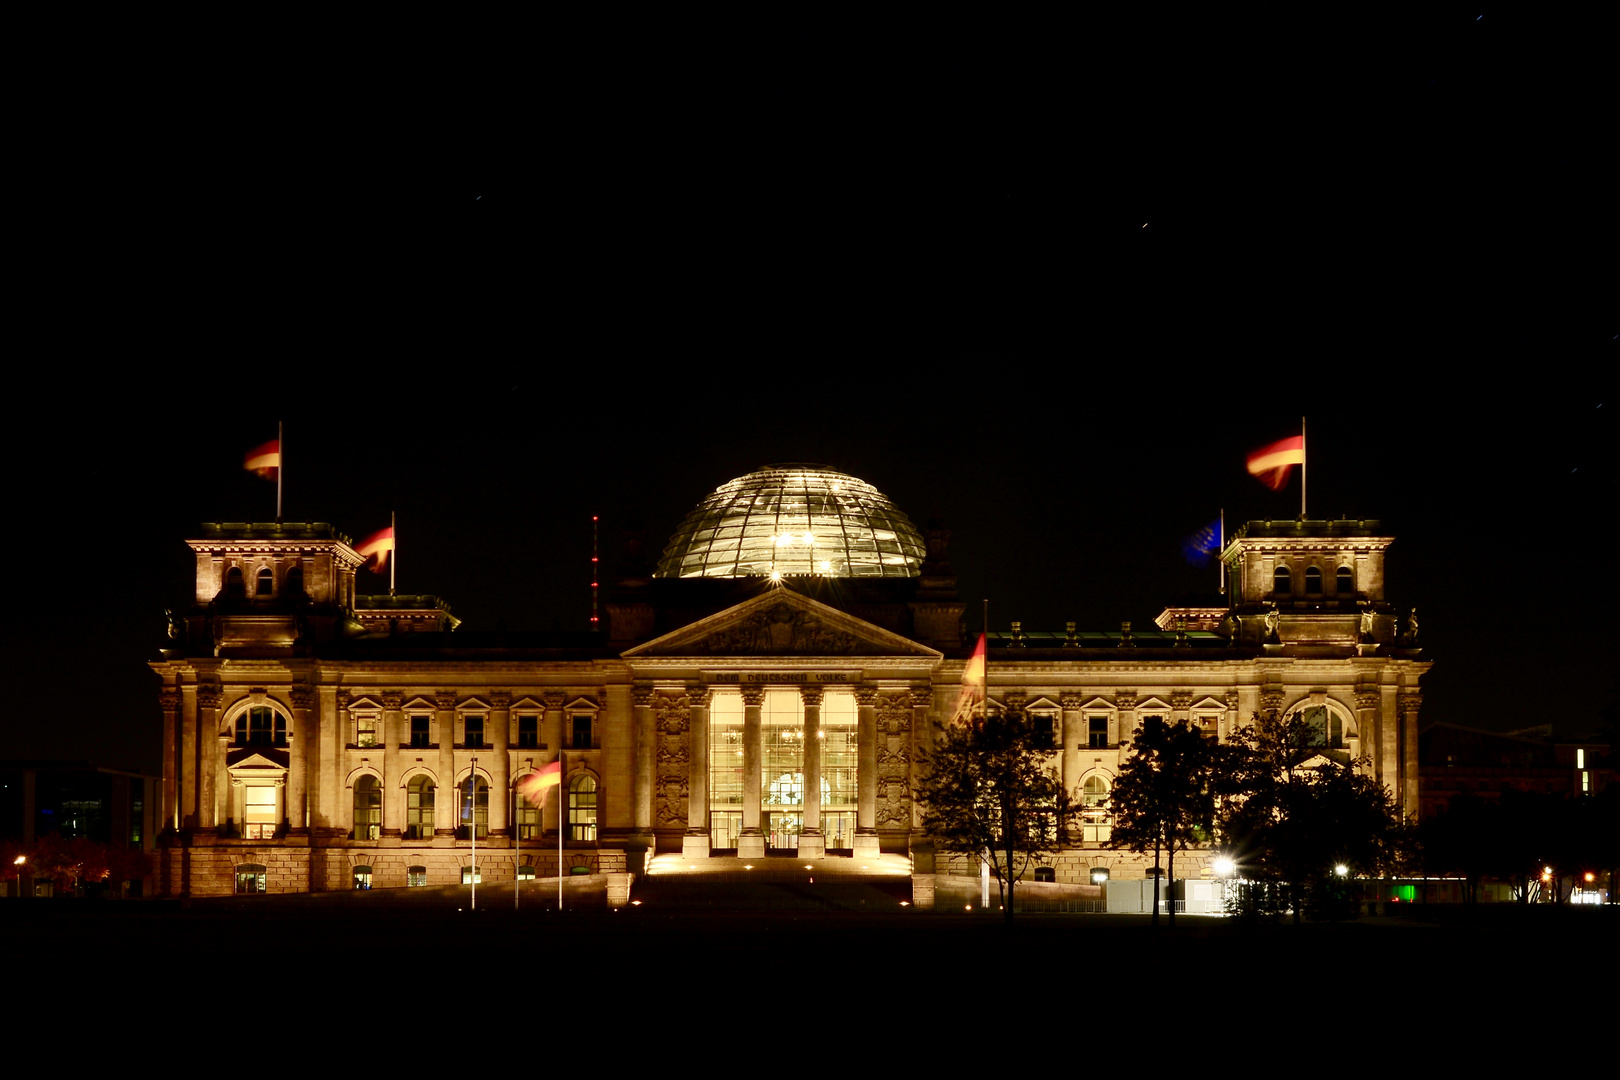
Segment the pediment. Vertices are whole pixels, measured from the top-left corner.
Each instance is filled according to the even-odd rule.
[[[458,711],[484,712],[489,711],[491,707],[487,700],[476,695],[471,695],[459,701],[456,707]]]
[[[1040,695],[1025,702],[1024,707],[1026,712],[1038,711],[1045,712],[1061,711],[1061,704],[1044,695]]]
[[[530,696],[524,696],[512,701],[509,709],[514,712],[523,711],[543,711],[545,707],[544,703]]]
[[[1168,715],[1172,710],[1172,706],[1156,696],[1150,696],[1136,703],[1135,710],[1138,715]]]
[[[344,707],[350,711],[382,710],[384,707],[380,701],[368,695],[362,696],[350,699]]]
[[[284,751],[245,748],[233,751],[227,755],[226,765],[230,773],[239,779],[246,773],[281,774],[288,770],[288,754]]]
[[[564,711],[569,713],[586,711],[595,712],[600,711],[600,706],[589,698],[581,696],[575,698],[564,707]]]
[[[912,657],[939,660],[942,653],[783,587],[771,591],[622,653],[625,659],[660,657],[861,656]]]
[[[1192,711],[1225,711],[1226,707],[1225,702],[1212,696],[1206,696],[1195,702],[1190,707]]]
[[[402,711],[413,712],[432,711],[436,710],[436,704],[431,700],[421,696],[411,698],[402,705]]]
[[[1084,703],[1080,708],[1084,711],[1107,711],[1111,712],[1116,710],[1114,703],[1101,696],[1095,696]]]

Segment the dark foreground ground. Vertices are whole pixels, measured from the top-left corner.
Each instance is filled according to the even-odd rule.
[[[480,887],[476,912],[466,887],[175,902],[20,901],[0,903],[0,926],[9,980],[20,991],[7,1019],[38,1035],[61,1036],[95,1023],[128,1032],[180,1032],[197,1053],[227,1052],[264,1024],[282,1039],[354,1030],[451,1053],[453,1032],[495,1042],[514,1034],[529,1047],[546,1030],[589,1041],[595,1054],[641,1056],[660,1044],[792,1046],[862,1032],[891,1044],[981,1064],[980,1049],[1012,1040],[1036,1058],[1066,1044],[1100,1062],[1145,1063],[1232,1041],[1253,1050],[1255,1030],[1268,1030],[1285,1045],[1339,1041],[1376,1060],[1489,1060],[1498,1041],[1541,1038],[1614,1014],[1620,968],[1620,909],[1413,908],[1405,914],[1326,925],[1243,925],[1228,919],[1181,917],[1173,931],[1142,916],[1021,915],[1009,929],[995,916],[916,911],[884,900],[880,889],[836,911],[787,897],[755,910],[705,902],[700,895],[647,889],[640,907],[555,909],[554,894],[524,891],[525,910],[513,912],[511,887]]]

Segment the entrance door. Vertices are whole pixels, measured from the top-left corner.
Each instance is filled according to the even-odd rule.
[[[802,825],[802,811],[769,812],[767,843],[769,852],[784,854],[796,854],[798,847],[798,838]]]
[[[821,816],[826,851],[852,852],[856,813],[852,811],[824,811]]]

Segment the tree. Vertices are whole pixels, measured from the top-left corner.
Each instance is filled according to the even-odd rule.
[[[1217,830],[1234,855],[1244,879],[1260,884],[1259,900],[1269,912],[1291,909],[1295,923],[1306,909],[1315,917],[1334,916],[1345,909],[1344,877],[1379,874],[1395,868],[1409,844],[1408,830],[1389,791],[1363,769],[1367,761],[1351,761],[1345,753],[1321,746],[1309,725],[1299,719],[1280,721],[1274,713],[1236,733],[1220,775]]]
[[[935,726],[934,748],[921,756],[921,776],[915,782],[915,797],[923,809],[922,828],[946,850],[974,852],[996,878],[1005,921],[1012,922],[1015,884],[1042,855],[1055,851],[1073,814],[1071,799],[1050,763],[1051,750],[1037,748],[1031,718],[1013,711],[972,725]]]
[[[1132,744],[1133,752],[1123,765],[1111,791],[1109,805],[1114,820],[1110,845],[1143,854],[1151,848],[1156,872],[1160,850],[1167,851],[1168,876],[1173,884],[1174,854],[1193,843],[1207,840],[1213,825],[1216,751],[1199,732],[1184,723],[1169,725],[1150,717]],[[1160,883],[1156,873],[1154,886],[1153,925],[1158,926]],[[1169,926],[1174,927],[1174,903],[1169,912]]]

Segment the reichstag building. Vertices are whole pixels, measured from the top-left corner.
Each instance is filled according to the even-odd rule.
[[[438,597],[357,594],[358,552],[329,524],[209,524],[188,541],[196,556],[195,593],[157,663],[164,725],[160,892],[176,895],[343,890],[577,875],[600,876],[611,904],[625,901],[636,875],[665,855],[694,870],[786,855],[801,860],[911,859],[918,905],[975,870],[968,859],[931,852],[912,795],[912,772],[937,723],[950,719],[971,648],[942,530],[924,532],[872,485],[820,465],[769,465],[718,487],[683,521],[655,564],[631,568],[609,591],[603,632],[484,636],[459,624]],[[1108,794],[1132,735],[1148,716],[1186,722],[1217,741],[1259,713],[1303,714],[1327,746],[1363,758],[1409,813],[1417,812],[1419,679],[1429,666],[1384,596],[1384,556],[1392,540],[1371,520],[1249,522],[1225,544],[1229,607],[1165,609],[1152,628],[1014,629],[989,638],[988,707],[1035,716],[1063,781],[1083,807],[1078,824],[1037,876],[1056,885],[1145,876],[1149,860],[1109,848]],[[561,782],[540,810],[513,795],[520,779],[559,761]],[[1207,851],[1177,857],[1189,878],[1209,875]]]

